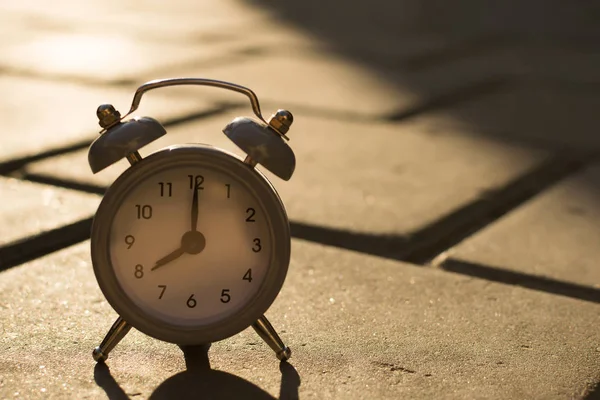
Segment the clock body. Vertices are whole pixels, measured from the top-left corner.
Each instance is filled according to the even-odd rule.
[[[108,189],[94,218],[91,236],[91,252],[94,271],[100,287],[107,300],[119,315],[136,329],[163,341],[187,345],[214,342],[236,334],[258,320],[275,300],[285,280],[290,258],[290,233],[288,219],[283,205],[274,188],[263,174],[234,155],[209,145],[190,145],[171,146],[148,156],[125,171]]]

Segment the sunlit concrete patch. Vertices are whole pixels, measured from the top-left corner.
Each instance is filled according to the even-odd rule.
[[[45,185],[41,185],[9,178],[0,177],[0,247],[18,239],[22,239],[92,216],[99,203],[98,197],[88,194]]]
[[[317,398],[322,399],[375,398],[432,398],[444,393],[448,398],[484,397],[513,399],[577,397],[599,378],[597,367],[600,355],[596,350],[600,337],[595,327],[598,323],[598,305],[483,281],[294,240],[289,274],[282,292],[266,315],[293,351],[290,365],[281,367],[273,353],[251,329],[213,345],[208,354],[213,371],[186,369],[182,353],[175,345],[159,342],[133,330],[112,352],[107,363],[110,370],[96,369],[90,354],[116,317],[97,287],[90,264],[89,241],[0,274],[1,348],[3,354],[1,396],[21,398],[95,398],[125,394],[145,398],[173,398],[202,388],[204,396],[213,397],[233,391],[235,399],[260,394],[259,398]]]
[[[289,134],[289,144],[296,153],[296,172],[289,182],[284,182],[267,173],[282,197],[291,218],[296,221],[324,227],[365,233],[407,235],[443,217],[457,208],[488,195],[490,191],[503,186],[517,178],[545,160],[549,153],[544,151],[524,149],[481,137],[466,136],[456,129],[440,126],[437,132],[407,128],[391,124],[350,123],[313,117],[298,112]],[[221,133],[224,126],[236,115],[250,115],[241,108],[232,112],[168,129],[168,134],[140,151],[143,156],[171,144],[190,143],[208,143],[245,156]],[[29,166],[24,171],[84,183],[107,187],[129,164],[124,160],[94,176],[88,170],[85,150]]]
[[[598,266],[598,243],[600,243],[600,231],[597,223],[600,219],[600,165],[595,165],[556,185],[484,229],[446,253],[440,261],[447,259],[459,262],[475,263],[505,270],[569,282],[598,289],[600,299],[600,270]]]
[[[308,51],[314,45],[314,38],[310,38],[291,27],[281,25],[270,19],[268,12],[236,1],[212,1],[200,2],[178,1],[174,4],[105,2],[100,3],[62,2],[50,8],[37,1],[23,2],[9,1],[3,9],[4,13],[0,18],[7,21],[0,29],[9,39],[0,44],[4,56],[0,62],[1,67],[13,74],[41,75],[46,77],[77,80],[100,84],[104,82],[113,83],[146,78],[164,77],[174,67],[192,66],[194,77],[205,68],[231,63],[237,64],[255,56],[267,48],[283,46]]]
[[[5,94],[0,103],[0,114],[2,118],[3,135],[0,139],[0,160],[4,161],[34,154],[53,148],[95,138],[100,129],[95,111],[100,104],[111,103],[124,115],[129,109],[138,84],[122,89],[98,89],[70,83],[55,83],[42,80],[1,76],[0,81],[0,92]],[[139,112],[148,112],[159,118],[182,116],[215,106],[206,96],[200,95],[193,98],[179,99],[171,95],[167,89],[161,92],[148,94],[143,98]]]
[[[3,11],[0,15],[0,33],[4,39],[0,45],[0,49],[4,49],[6,45],[21,40],[27,40],[35,37],[37,33],[35,28],[32,26],[38,25],[40,29],[45,25],[34,19],[36,18],[28,18],[22,13],[15,14],[3,7]]]
[[[292,362],[301,377],[300,394],[313,398],[433,398],[442,393],[449,398],[486,397],[490,398],[555,397],[577,396],[600,377],[596,365],[600,359],[596,348],[600,337],[592,327],[600,321],[598,311],[600,306],[507,286],[386,261],[376,258],[294,241],[290,275],[280,296],[267,315],[278,328],[285,331],[282,338],[296,351]],[[245,348],[248,361],[260,355],[268,360],[271,354],[261,354],[263,348],[247,349],[248,343],[254,343],[252,332],[246,333],[215,345],[215,351],[222,346],[233,354]],[[214,361],[215,366],[266,382],[276,373],[274,365],[268,370],[236,367],[237,359],[218,359]]]
[[[101,34],[82,33],[47,33],[26,41],[5,47],[0,66],[11,70],[15,73],[28,73],[42,76],[105,80],[106,81],[138,80],[140,75],[147,75],[155,71],[168,69],[182,64],[210,62],[228,51],[217,46],[211,46],[204,43],[197,46],[183,45],[176,43],[149,42],[114,32],[105,32]]]
[[[223,0],[197,2],[185,0],[180,0],[174,3],[151,2],[124,2],[111,0],[100,3],[69,0],[53,3],[53,7],[48,7],[46,2],[39,0],[16,1],[8,0],[3,3],[3,11],[16,19],[36,21],[40,24],[52,22],[79,31],[101,33],[116,32],[156,38],[164,38],[186,40],[186,36],[192,36],[215,28],[246,23],[258,23],[266,13],[237,1]]]
[[[1,342],[3,361],[0,365],[3,382],[0,391],[1,397],[22,398],[97,398],[105,394],[94,382],[94,363],[91,356],[91,351],[116,317],[105,301],[95,281],[89,259],[89,241],[76,246],[1,273],[0,277],[2,318],[2,337]],[[133,364],[114,365],[114,371],[131,371],[125,389],[144,381],[149,370],[159,375],[153,381],[160,379],[161,374],[166,375],[181,368],[181,362],[166,345],[134,333],[121,345],[121,351],[128,349],[138,349],[164,367],[166,371],[160,372],[157,366],[144,366],[148,360],[129,358]],[[144,385],[153,385],[152,381]]]

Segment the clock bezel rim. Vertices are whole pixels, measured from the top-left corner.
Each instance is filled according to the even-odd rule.
[[[94,217],[91,233],[91,256],[95,276],[102,292],[109,303],[122,318],[138,330],[157,339],[173,343],[185,345],[203,344],[218,341],[237,334],[248,327],[264,314],[277,297],[284,283],[289,265],[291,249],[291,240],[289,222],[283,203],[270,181],[258,170],[247,164],[237,155],[210,145],[198,144],[186,144],[166,147],[149,155],[123,172],[108,188]],[[161,320],[147,313],[129,297],[119,283],[111,261],[110,250],[110,234],[114,218],[122,202],[136,185],[131,183],[143,181],[155,171],[186,160],[231,174],[244,183],[261,205],[268,218],[268,229],[271,236],[271,261],[261,286],[248,302],[232,314],[216,322],[200,327],[181,326]]]

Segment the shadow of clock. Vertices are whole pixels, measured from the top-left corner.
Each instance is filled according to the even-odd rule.
[[[207,351],[210,346],[181,346],[187,369],[169,378],[159,385],[150,396],[150,400],[173,399],[228,399],[241,398],[263,400],[276,398],[252,383],[235,375],[211,369]],[[299,398],[298,391],[300,384],[300,378],[294,367],[286,362],[280,362],[281,380],[279,399],[291,400]],[[95,382],[106,392],[109,399],[118,400],[129,399],[129,397],[113,378],[105,364],[97,364],[94,373]]]

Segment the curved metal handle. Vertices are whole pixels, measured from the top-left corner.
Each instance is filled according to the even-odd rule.
[[[211,86],[234,91],[246,95],[250,100],[253,112],[261,121],[266,122],[261,113],[259,102],[255,93],[250,89],[243,86],[223,81],[199,78],[171,78],[169,79],[161,79],[153,80],[143,84],[136,90],[130,110],[120,119],[122,119],[134,112],[139,106],[143,94],[150,90],[162,87],[181,85],[194,85]]]

